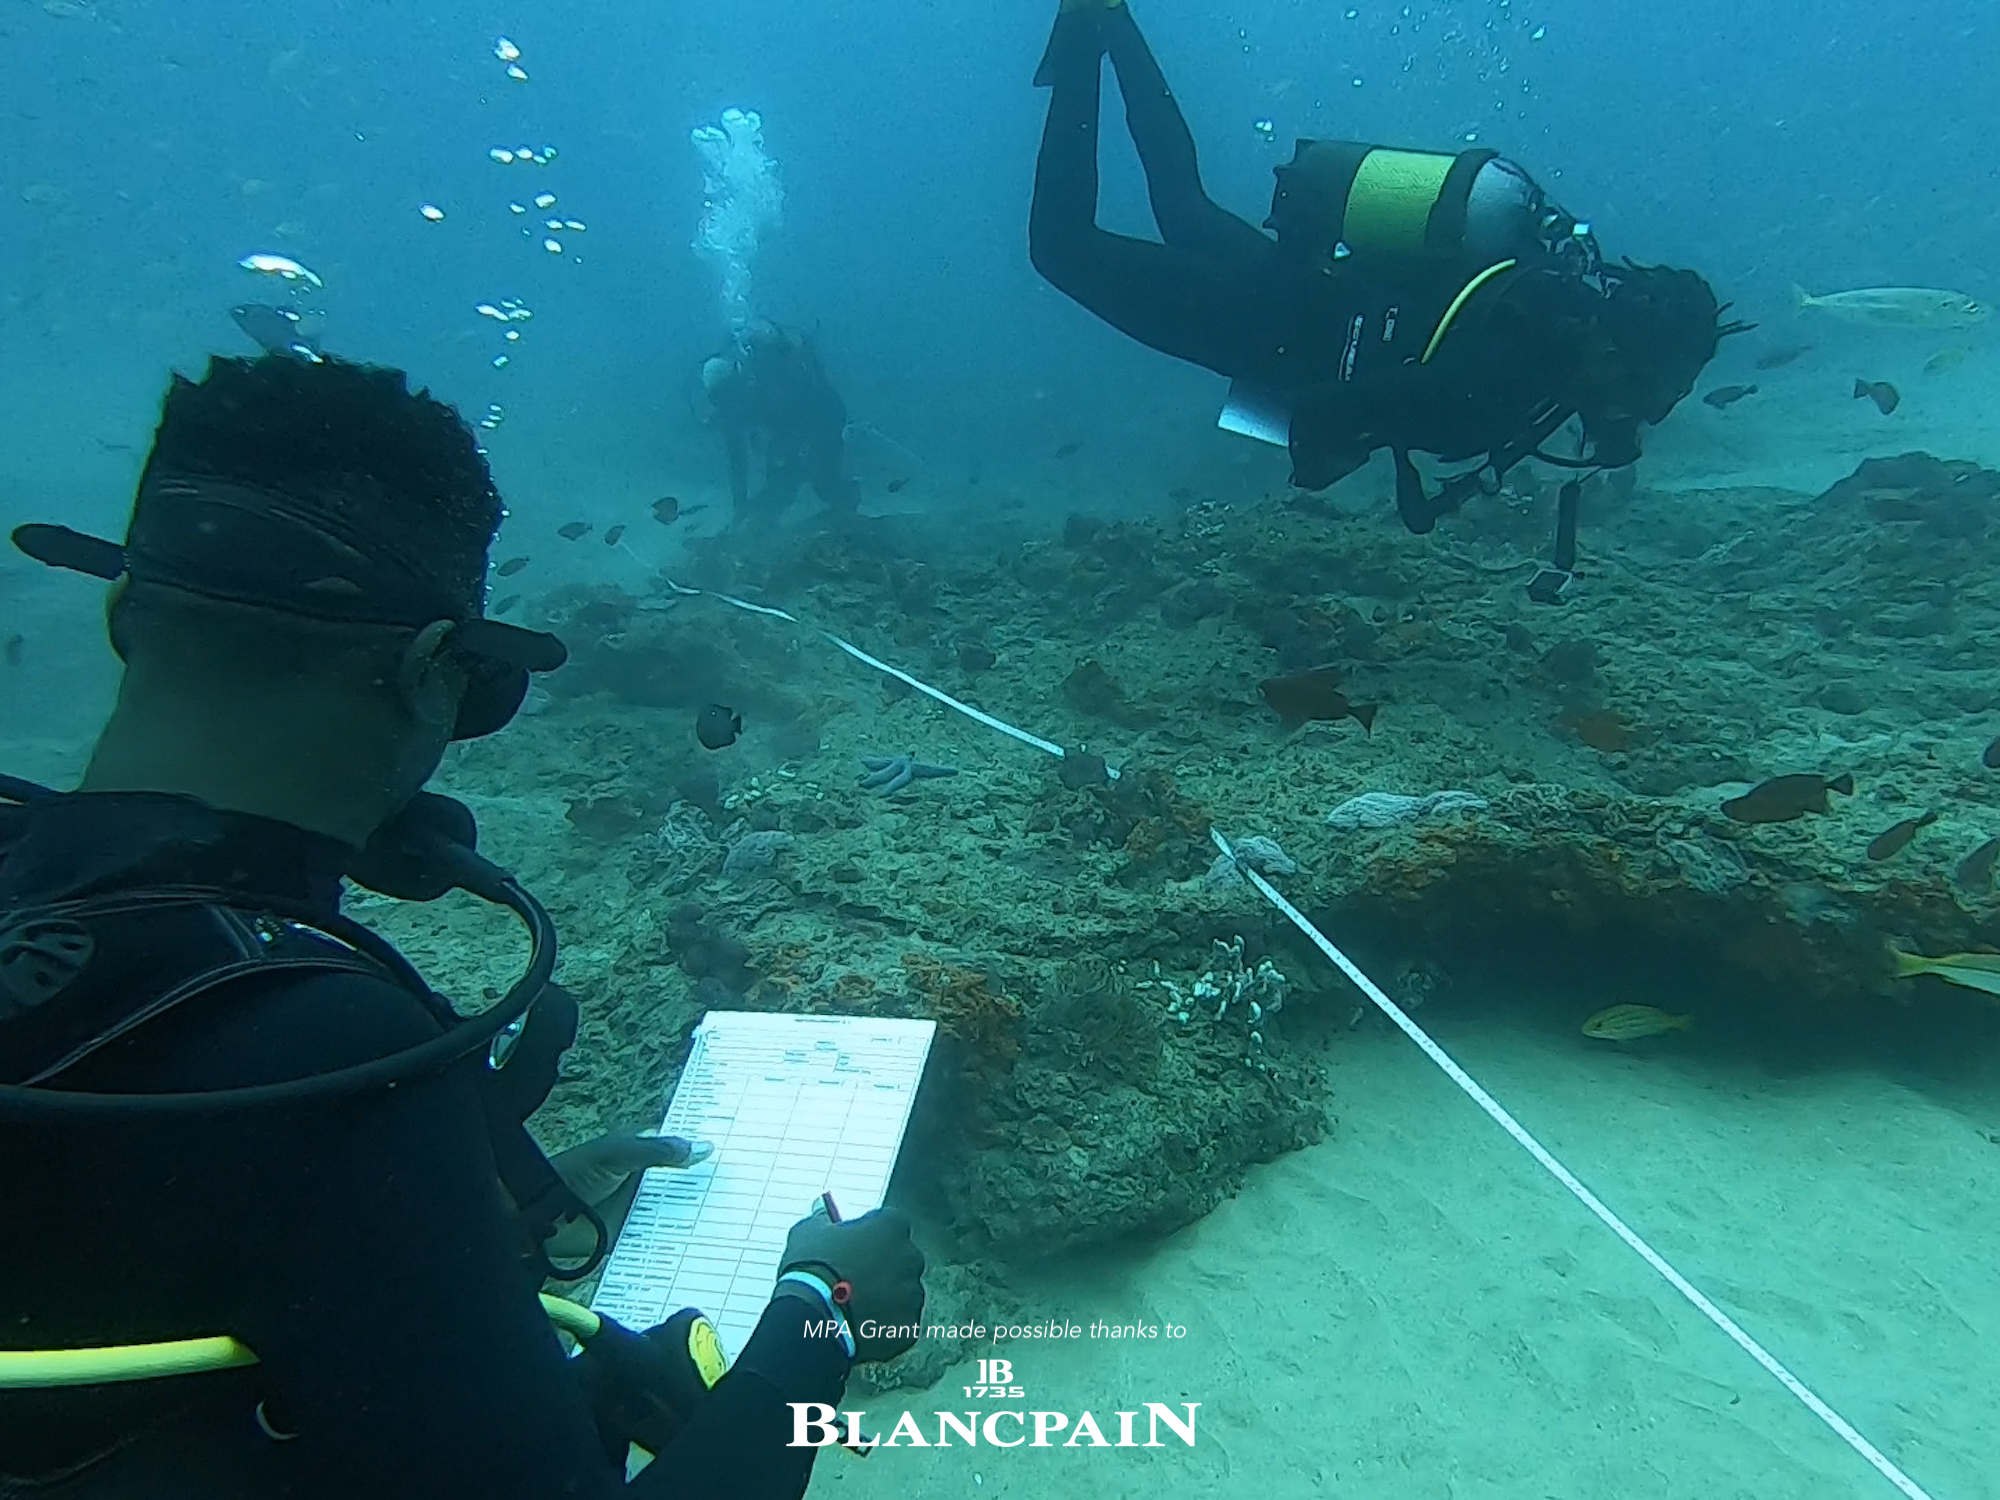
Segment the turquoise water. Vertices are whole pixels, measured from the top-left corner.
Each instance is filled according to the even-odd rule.
[[[1131,345],[1043,286],[1026,261],[1024,216],[1043,99],[1027,87],[1046,16],[936,6],[493,9],[474,5],[148,8],[134,0],[0,0],[0,399],[0,516],[119,533],[168,372],[248,349],[227,309],[268,298],[323,319],[329,349],[402,366],[477,423],[511,511],[494,556],[530,559],[491,592],[575,652],[505,735],[452,751],[438,781],[479,813],[483,842],[556,912],[584,1035],[536,1129],[549,1146],[658,1121],[696,1016],[714,1006],[931,1016],[942,1029],[897,1190],[931,1252],[934,1318],[1175,1325],[1175,1339],[931,1340],[880,1389],[849,1392],[874,1427],[983,1406],[1075,1413],[1200,1403],[1193,1448],[908,1448],[819,1460],[817,1495],[1363,1496],[1402,1500],[1893,1496],[1897,1486],[1592,1216],[1249,887],[1209,874],[1209,830],[1276,840],[1295,869],[1272,878],[1617,1216],[1929,1496],[2000,1497],[2000,1298],[1993,1285],[2000,1019],[1974,992],[1890,979],[1885,952],[2000,948],[1993,893],[1953,874],[1994,823],[1996,564],[1986,473],[1845,481],[1865,462],[1911,453],[2000,468],[1993,327],[1861,329],[1792,305],[1791,287],[1941,286],[1993,301],[1991,14],[1963,2],[1766,17],[1722,4],[1147,7],[1142,17],[1200,138],[1211,191],[1254,220],[1296,134],[1507,149],[1588,217],[1613,253],[1699,266],[1759,329],[1727,345],[1700,384],[1760,387],[1726,410],[1688,399],[1651,439],[1633,492],[1588,491],[1581,596],[1553,611],[1521,596],[1553,527],[1554,482],[1522,480],[1421,539],[1397,528],[1380,462],[1317,501],[1287,491],[1285,454],[1215,430],[1222,382]],[[702,359],[747,307],[811,327],[848,404],[865,525],[834,533],[807,502],[770,530],[732,531],[724,456],[688,400]],[[116,684],[95,586],[0,556],[0,770],[68,785]],[[489,912],[355,904],[467,1006],[511,982],[519,960]],[[746,242],[712,237],[719,188],[689,134],[753,108],[785,202]],[[1295,641],[1336,652],[1377,717],[1285,728],[1259,695]],[[1856,792],[1793,824],[1735,825],[1720,803],[1785,772],[1853,773]],[[1180,1005],[1232,937],[1284,977],[1281,1011]],[[1110,760],[1117,788],[1064,786],[1052,756],[832,647],[821,629],[1012,727]],[[1377,831],[1326,823],[1353,796],[1449,791],[1483,807]],[[1693,1014],[1694,1029],[1622,1044],[1583,1037],[1584,1018],[1616,1003]],[[698,970],[673,914],[686,902],[746,953],[741,985]],[[863,758],[911,752],[959,771],[884,800],[857,785]],[[1138,176],[1121,148],[1106,169],[1107,219],[1149,233]],[[691,732],[706,701],[742,710],[745,737],[713,754]],[[770,831],[790,837],[768,868],[724,876],[725,851]],[[991,1357],[1010,1359],[1020,1398],[962,1396]],[[803,627],[676,591],[669,579],[797,612]],[[1935,810],[1906,852],[1870,859],[1877,834]],[[294,257],[320,287],[244,267],[257,253]],[[1901,391],[1893,414],[1849,394],[1861,378]]]

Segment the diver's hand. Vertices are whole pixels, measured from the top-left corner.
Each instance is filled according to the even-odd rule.
[[[711,1149],[706,1142],[628,1131],[607,1133],[557,1154],[550,1159],[559,1176],[581,1202],[595,1207],[618,1193],[632,1176],[647,1169],[662,1167],[685,1168],[706,1158]]]
[[[899,1210],[884,1208],[838,1224],[819,1213],[798,1222],[790,1232],[780,1271],[806,1270],[831,1284],[844,1281],[853,1289],[846,1311],[856,1348],[856,1362],[887,1361],[915,1345],[914,1327],[922,1321],[924,1256],[911,1237],[909,1218]]]

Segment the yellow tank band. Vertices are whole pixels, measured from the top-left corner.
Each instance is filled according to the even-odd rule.
[[[1490,280],[1515,266],[1518,261],[1510,258],[1490,266],[1473,277],[1456,295],[1443,314],[1420,359],[1419,363],[1429,363],[1460,311],[1473,294]]]
[[[1341,230],[1342,240],[1354,251],[1413,253],[1425,250],[1429,218],[1456,158],[1452,155],[1374,148],[1363,158],[1349,187]]]

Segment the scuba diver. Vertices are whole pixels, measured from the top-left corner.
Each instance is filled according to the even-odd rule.
[[[851,1363],[892,1357],[914,1342],[880,1332],[921,1317],[923,1261],[899,1212],[796,1224],[762,1320],[727,1373],[714,1332],[691,1308],[642,1333],[537,1293],[545,1278],[588,1274],[607,1248],[598,1204],[641,1168],[699,1160],[698,1143],[646,1137],[596,1142],[550,1163],[525,1130],[577,1028],[576,1003],[550,980],[556,953],[548,914],[514,878],[479,855],[470,811],[423,788],[450,744],[499,731],[565,650],[555,638],[483,617],[488,554],[503,508],[472,430],[391,369],[279,355],[212,360],[202,381],[172,380],[122,545],[53,525],[20,526],[15,543],[36,560],[110,580],[107,633],[124,666],[115,706],[73,793],[0,776],[0,1284],[0,1494],[44,1500],[175,1500],[469,1493],[491,1500],[696,1493],[793,1499],[805,1491],[815,1450],[790,1447],[791,1401],[838,1403]],[[392,898],[429,901],[456,887],[512,909],[532,938],[526,975],[487,1009],[462,1017],[385,941],[339,912],[343,878]],[[557,1268],[552,1248],[581,1225],[588,1255]],[[633,1442],[658,1456],[628,1484],[624,1465]],[[585,1344],[567,1359],[556,1324]]]
[[[847,407],[825,373],[810,336],[760,317],[747,322],[730,351],[709,356],[699,370],[705,416],[721,427],[727,448],[736,521],[775,521],[807,481],[833,513],[851,516],[858,508],[861,488],[846,468]],[[762,455],[762,480],[753,492],[750,479],[752,447]]]
[[[1395,461],[1397,509],[1409,531],[1420,533],[1527,457],[1575,470],[1621,469],[1639,458],[1641,426],[1658,423],[1686,396],[1723,337],[1748,325],[1724,323],[1712,289],[1695,271],[1604,262],[1589,228],[1554,205],[1523,169],[1488,149],[1429,155],[1342,141],[1302,140],[1278,176],[1267,234],[1211,201],[1201,184],[1193,136],[1124,0],[1063,0],[1035,83],[1052,91],[1035,177],[1029,232],[1030,260],[1048,282],[1106,322],[1151,348],[1220,373],[1234,382],[1222,425],[1288,446],[1297,487],[1323,490],[1387,447]],[[1162,242],[1117,235],[1096,225],[1101,58],[1110,56]],[[1534,597],[1555,603],[1570,583],[1578,483],[1565,484],[1555,563],[1530,586]],[[1409,455],[1478,464],[1429,494]],[[1543,446],[1574,418],[1581,421],[1581,453],[1557,457]]]

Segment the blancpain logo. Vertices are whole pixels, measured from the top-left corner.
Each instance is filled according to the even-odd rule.
[[[890,1433],[877,1437],[864,1432],[865,1411],[841,1411],[822,1403],[788,1403],[793,1415],[791,1448],[839,1445],[862,1450],[878,1447],[949,1447],[958,1444],[999,1448],[1029,1447],[1156,1448],[1170,1446],[1161,1437],[1162,1429],[1188,1447],[1195,1446],[1197,1401],[1181,1403],[1179,1407],[1148,1400],[1142,1410],[1114,1410],[1106,1423],[1089,1410],[1073,1413],[1054,1410],[995,1409],[933,1412],[934,1436],[927,1435],[917,1413],[905,1412]],[[1013,1384],[1011,1360],[980,1360],[979,1383],[967,1392],[1020,1397],[1023,1388]]]

